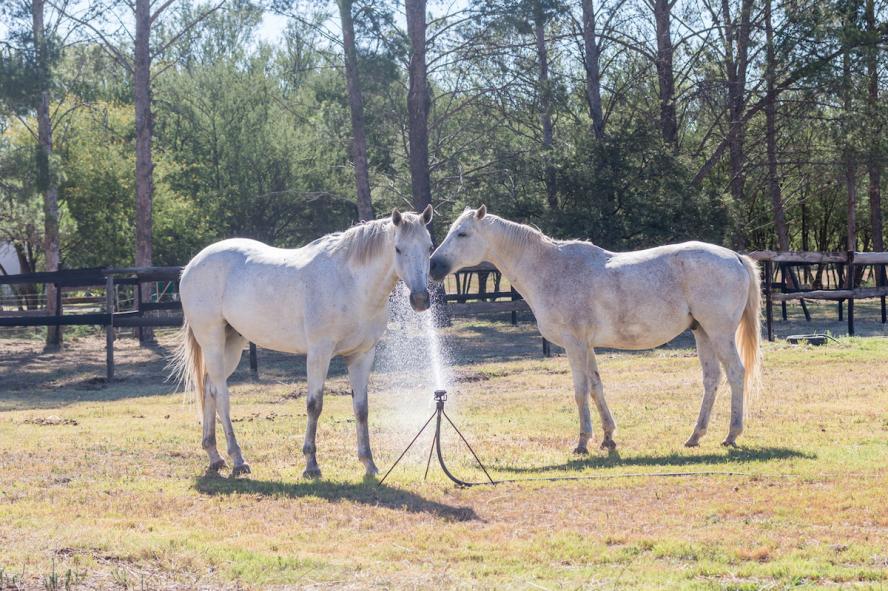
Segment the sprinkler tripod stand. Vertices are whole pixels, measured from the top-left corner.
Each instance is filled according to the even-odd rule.
[[[447,391],[437,389],[434,393],[434,400],[436,404],[436,409],[391,467],[385,474],[379,482],[380,487],[394,469],[425,430],[434,418],[436,420],[435,431],[425,470],[424,479],[426,479],[430,468],[432,453],[436,451],[439,463],[443,471],[448,478],[460,487],[468,487],[483,484],[496,484],[487,471],[485,467],[460,431],[449,417],[444,410],[444,404],[447,399]],[[447,467],[444,460],[441,447],[441,434],[442,416],[449,423],[469,450],[489,482],[470,482],[464,481],[455,476]]]

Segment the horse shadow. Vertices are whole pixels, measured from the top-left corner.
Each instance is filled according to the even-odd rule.
[[[579,457],[560,464],[531,467],[500,465],[492,466],[498,471],[514,473],[540,473],[561,470],[579,471],[589,468],[679,466],[706,465],[724,465],[732,463],[752,463],[791,459],[813,460],[817,458],[816,454],[783,447],[741,447],[737,448],[728,448],[724,453],[709,453],[688,455],[675,452],[666,454],[633,456],[624,458],[616,451],[611,452],[606,456],[597,456]]]
[[[378,484],[375,480],[368,480],[359,484],[343,482],[319,481],[306,481],[290,482],[244,478],[229,478],[214,474],[207,473],[196,480],[195,489],[202,494],[212,496],[238,494],[253,494],[271,497],[304,498],[309,497],[321,499],[331,502],[348,501],[376,507],[381,507],[411,513],[426,513],[450,522],[463,522],[479,520],[479,515],[469,506],[454,506],[430,500],[411,492]]]

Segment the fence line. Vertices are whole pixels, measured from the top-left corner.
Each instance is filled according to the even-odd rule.
[[[0,286],[51,284],[56,286],[56,314],[49,315],[39,310],[0,311],[0,327],[84,325],[102,326],[106,329],[107,375],[110,380],[114,374],[113,348],[115,327],[133,327],[141,330],[145,328],[182,326],[182,314],[153,315],[161,311],[173,312],[182,310],[180,302],[168,290],[163,292],[171,298],[161,302],[161,293],[155,302],[143,296],[143,285],[160,282],[176,286],[182,267],[159,267],[94,268],[0,276]],[[773,342],[773,304],[780,303],[785,321],[787,301],[799,300],[809,321],[810,316],[804,300],[837,301],[839,320],[843,318],[844,304],[847,308],[848,334],[854,335],[854,300],[881,298],[882,323],[887,321],[886,312],[888,252],[852,252],[842,253],[755,251],[748,255],[762,264],[767,338]],[[518,312],[531,312],[529,306],[510,284],[506,289],[500,271],[488,263],[458,270],[445,284],[444,297],[448,314],[454,316],[500,313],[510,313],[512,323],[517,324]],[[97,304],[102,310],[65,315],[62,306],[62,288],[104,288],[104,297],[77,298],[77,304]],[[829,284],[830,268],[835,278],[833,287],[804,289],[796,271],[799,267],[808,273],[809,267],[817,265],[817,283],[825,275]],[[121,310],[117,291],[120,286],[132,286],[135,309]],[[258,376],[256,345],[250,342],[250,367],[253,375]],[[865,267],[873,267],[870,277],[877,285],[870,287],[860,285]],[[550,355],[550,344],[543,339],[543,354]],[[453,288],[447,293],[447,284]]]

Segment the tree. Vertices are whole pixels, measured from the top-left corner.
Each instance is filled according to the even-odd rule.
[[[152,244],[153,236],[152,213],[154,188],[152,142],[153,117],[152,112],[152,81],[161,72],[152,73],[152,64],[193,28],[211,14],[223,6],[224,0],[203,8],[195,15],[185,13],[184,24],[174,33],[168,35],[152,48],[152,33],[165,15],[169,12],[177,0],[165,0],[156,8],[151,0],[136,0],[125,3],[132,17],[134,33],[128,33],[133,41],[133,52],[131,58],[125,55],[119,44],[101,30],[98,19],[123,8],[116,2],[107,6],[96,0],[86,10],[85,15],[77,15],[62,5],[55,6],[75,23],[87,28],[117,62],[126,69],[131,78],[135,121],[135,189],[136,195],[135,242],[134,261],[136,266],[150,266],[152,262]]]
[[[413,205],[416,211],[421,211],[431,203],[431,180],[429,166],[428,120],[431,102],[427,73],[426,52],[426,0],[405,0],[406,21],[409,44],[409,56],[408,69],[409,83],[407,99],[409,147],[409,164]]]
[[[362,220],[374,220],[374,213],[372,205],[364,114],[364,106],[359,73],[352,8],[353,0],[337,0],[342,31],[343,52],[352,132],[351,150],[355,173],[358,213]]]
[[[601,54],[597,37],[594,0],[582,0],[582,31],[584,46],[584,65],[586,76],[586,96],[588,103],[589,112],[592,123],[591,129],[594,136],[599,140],[604,138],[604,121],[601,94],[600,58]]]

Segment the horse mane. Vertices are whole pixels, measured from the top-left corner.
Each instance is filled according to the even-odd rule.
[[[537,229],[528,225],[522,224],[492,215],[487,215],[491,220],[493,226],[500,230],[499,237],[504,240],[506,244],[502,246],[513,251],[528,249],[541,250],[548,246],[556,246],[564,243],[564,241],[553,239]]]
[[[331,243],[331,252],[337,253],[341,252],[345,253],[348,260],[360,264],[365,264],[377,256],[385,245],[389,231],[391,227],[390,218],[384,218],[360,223],[344,231],[335,233],[326,237]]]

